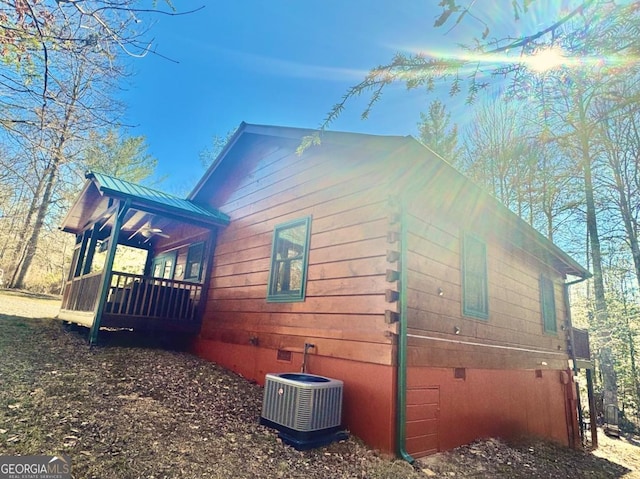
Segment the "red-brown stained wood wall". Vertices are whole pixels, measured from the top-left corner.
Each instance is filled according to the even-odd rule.
[[[236,164],[231,175],[235,179],[218,190],[210,199],[211,204],[231,217],[231,224],[218,235],[206,309],[201,334],[202,339],[242,345],[252,344],[273,350],[302,351],[305,342],[316,344],[310,354],[388,365],[394,362],[394,340],[391,333],[396,327],[386,323],[384,312],[392,306],[385,301],[387,234],[387,173],[369,159],[366,151],[356,147],[340,148],[339,152],[328,146],[310,150],[302,156],[295,155],[293,143],[289,149],[263,149],[264,155],[248,155]],[[305,301],[290,303],[271,303],[266,301],[273,231],[277,224],[312,215],[309,262]]]
[[[417,457],[458,446],[480,437],[513,437],[530,434],[568,444],[569,426],[567,422],[566,385],[561,383],[561,372],[568,368],[565,333],[562,327],[565,316],[562,275],[513,243],[513,231],[505,229],[499,217],[482,213],[482,207],[474,212],[464,205],[443,201],[447,189],[442,187],[426,190],[408,203],[407,224],[407,299],[408,343],[407,450]],[[462,304],[462,244],[464,232],[470,232],[484,240],[487,248],[488,302],[488,320],[464,316]],[[557,324],[557,333],[545,333],[540,302],[539,280],[542,273],[554,281]]]
[[[570,442],[567,424],[567,392],[576,385],[572,382],[563,385],[560,371],[543,371],[538,375],[532,370],[467,369],[465,379],[455,378],[453,369],[444,368],[422,368],[409,368],[408,375],[407,418],[407,451],[416,458],[437,452],[451,449],[479,438],[496,437],[508,439],[517,439],[528,435],[546,438],[567,446]]]
[[[474,367],[506,369],[520,368],[533,369],[546,368],[563,369],[567,367],[566,340],[562,325],[565,313],[561,276],[548,266],[541,263],[525,252],[510,245],[501,234],[500,223],[482,229],[484,231],[470,230],[464,219],[453,215],[446,217],[435,209],[430,209],[427,198],[419,212],[414,207],[408,217],[408,324],[410,334],[426,338],[409,338],[411,365],[441,367]],[[462,235],[469,230],[486,241],[487,249],[489,316],[487,320],[463,316],[461,254]],[[544,333],[540,301],[539,280],[541,273],[554,280],[557,324],[557,333]]]

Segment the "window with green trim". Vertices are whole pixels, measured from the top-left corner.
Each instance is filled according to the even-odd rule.
[[[545,333],[557,333],[557,322],[555,302],[554,285],[553,281],[546,277],[542,276],[540,278],[540,298],[543,324]]]
[[[202,269],[204,252],[204,243],[201,242],[190,245],[188,252],[184,275],[185,280],[199,280],[200,278]]]
[[[176,251],[172,251],[170,252],[161,254],[154,258],[152,265],[152,275],[158,278],[173,279],[174,275],[176,258]]]
[[[305,297],[306,280],[310,234],[311,216],[276,226],[273,238],[270,272],[267,300],[271,302],[284,302],[303,301]]]
[[[487,255],[485,242],[476,236],[469,234],[464,234],[462,253],[462,281],[463,303],[463,315],[483,319],[488,319],[489,310],[488,305]]]

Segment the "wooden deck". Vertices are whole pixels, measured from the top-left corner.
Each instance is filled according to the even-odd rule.
[[[165,279],[119,272],[112,272],[104,310],[100,325],[104,327],[192,333],[198,332],[200,328],[200,321],[198,313],[202,291],[202,284],[198,283]],[[93,323],[93,312],[97,305],[101,273],[96,273],[75,278],[67,283],[63,297],[62,309],[59,318],[89,326]]]

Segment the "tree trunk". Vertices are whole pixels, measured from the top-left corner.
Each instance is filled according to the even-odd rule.
[[[625,316],[627,339],[629,350],[629,354],[630,364],[633,381],[635,401],[637,405],[640,405],[640,379],[638,376],[636,360],[636,350],[634,338],[629,321],[629,314],[626,310],[626,304],[625,307]],[[636,415],[640,418],[640,412],[636,406]]]
[[[554,219],[552,201],[552,196],[549,191],[549,187],[545,178],[542,182],[542,209],[546,222],[547,238],[553,243],[553,223]]]
[[[16,280],[25,258],[25,249],[26,239],[33,231],[32,223],[33,217],[37,212],[39,208],[38,203],[43,184],[43,176],[39,181],[37,186],[33,192],[33,196],[22,226],[17,235],[15,245],[9,263],[12,269],[11,278],[8,283],[8,287],[13,288],[21,288],[17,285]]]
[[[37,209],[37,213],[31,234],[25,246],[22,260],[17,268],[12,281],[12,287],[19,289],[23,289],[25,279],[36,252],[38,242],[50,203],[57,177],[59,159],[55,159],[52,163],[45,176],[45,188],[39,205]]]
[[[55,133],[55,142],[49,151],[52,159],[45,169],[38,188],[42,191],[42,198],[39,194],[34,198],[35,202],[40,198],[40,202],[35,210],[36,217],[31,234],[25,244],[23,258],[15,272],[12,281],[12,288],[22,288],[37,249],[37,243],[54,193],[54,189],[60,168],[65,159],[65,149],[70,133],[72,119],[76,109],[76,104],[80,94],[81,85],[79,81],[82,78],[80,74],[76,79],[70,90],[69,103],[65,105],[64,116],[59,128]]]
[[[24,194],[25,187],[23,184],[16,193],[17,197],[11,204],[9,209],[5,209],[5,226],[2,230],[4,237],[3,241],[0,247],[0,260],[5,257],[5,254],[11,255],[11,258],[7,257],[7,263],[10,264],[13,259],[13,250],[15,250],[15,245],[18,243],[16,239],[17,234],[18,220],[22,215],[19,214],[20,205],[25,201]],[[7,227],[6,221],[7,215],[10,220]]]
[[[592,261],[595,304],[595,312],[597,324],[606,328],[606,333],[610,334],[608,319],[608,314],[603,277],[601,248],[598,230],[592,178],[592,161],[589,149],[589,139],[583,134],[580,139],[582,152],[586,206],[586,217]],[[606,340],[600,350],[600,367],[602,375],[604,396],[603,401],[603,408],[606,413],[608,405],[618,407],[617,388],[617,380],[613,357]]]

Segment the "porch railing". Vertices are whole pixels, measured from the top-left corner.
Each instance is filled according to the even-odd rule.
[[[75,311],[90,312],[94,310],[99,293],[102,276],[102,271],[77,277],[67,282],[64,290],[61,309]]]
[[[195,321],[202,292],[202,285],[197,283],[158,278],[113,271],[111,277],[110,286],[105,307],[105,314],[117,316],[130,316],[166,319],[177,321]]]

